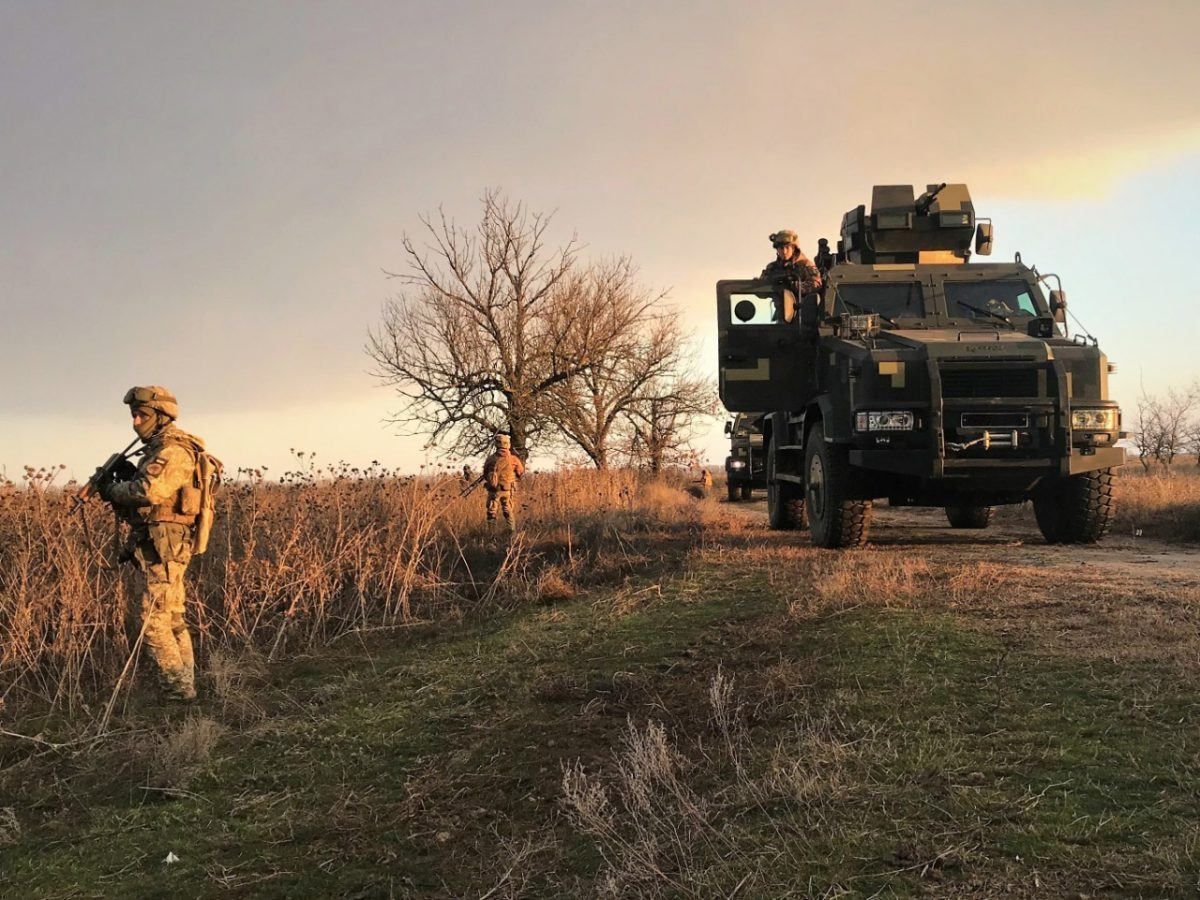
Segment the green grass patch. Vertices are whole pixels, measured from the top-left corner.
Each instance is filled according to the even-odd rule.
[[[622,797],[621,750],[629,726],[661,721],[677,758],[680,782],[704,810],[677,831],[694,838],[674,849],[666,838],[653,859],[664,880],[626,870],[626,895],[725,896],[917,895],[1178,895],[1197,885],[1196,686],[1150,662],[1119,666],[1053,654],[947,614],[875,608],[794,620],[749,562],[693,563],[672,575],[593,590],[558,608],[530,608],[457,627],[336,647],[274,667],[261,696],[269,715],[229,727],[210,758],[179,788],[158,789],[151,743],[174,722],[92,753],[39,756],[1,781],[24,827],[0,852],[6,897],[125,896],[383,897],[570,896],[592,893],[622,852],[563,813],[563,769],[579,761],[614,803]],[[718,667],[732,681],[737,720],[729,736],[715,723],[708,693]],[[658,783],[650,795],[663,814],[673,809]]]

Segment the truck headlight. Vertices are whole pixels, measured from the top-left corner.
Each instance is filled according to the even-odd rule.
[[[729,464],[730,470],[738,470],[746,468],[746,461],[741,459],[732,459]]]
[[[1092,431],[1104,431],[1111,432],[1117,430],[1118,410],[1114,408],[1083,408],[1072,410],[1071,423],[1073,430]]]
[[[865,411],[856,413],[855,422],[856,430],[861,432],[888,431],[905,431],[914,429],[915,418],[912,411],[901,410],[899,411]]]

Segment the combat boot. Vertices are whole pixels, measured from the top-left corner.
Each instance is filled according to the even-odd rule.
[[[185,670],[180,672],[164,673],[161,682],[164,699],[172,703],[190,704],[197,700],[197,693],[194,682],[194,677],[191,670]]]

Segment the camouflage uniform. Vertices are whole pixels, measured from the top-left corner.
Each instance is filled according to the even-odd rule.
[[[103,495],[132,526],[130,544],[139,574],[137,620],[165,691],[171,699],[190,700],[196,697],[192,640],[185,621],[185,574],[193,553],[194,528],[199,510],[193,486],[198,463],[197,454],[205,448],[201,440],[179,429],[173,422],[177,409],[174,397],[160,387],[134,388],[125,397],[134,412],[154,412],[155,420],[150,427],[137,429],[145,444],[136,473],[130,480],[117,482]]]
[[[765,279],[786,279],[800,285],[800,294],[805,295],[820,292],[823,282],[820,272],[810,259],[798,248],[796,233],[789,230],[783,230],[769,235],[774,246],[787,245],[793,246],[793,254],[791,260],[784,260],[777,257],[766,266],[759,277]]]
[[[525,467],[520,458],[511,452],[509,437],[500,434],[496,439],[497,450],[486,459],[483,468],[484,483],[487,490],[487,520],[489,524],[495,522],[498,507],[509,529],[515,528],[515,514],[512,493],[517,481],[524,475]]]

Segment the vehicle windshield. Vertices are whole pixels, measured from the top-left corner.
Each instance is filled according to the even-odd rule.
[[[948,316],[953,317],[964,317],[973,319],[1011,322],[1015,318],[1030,318],[1041,314],[1028,284],[1020,280],[1004,280],[965,282],[958,282],[946,280],[944,287]]]
[[[844,304],[850,313],[877,313],[886,322],[901,317],[922,317],[925,313],[920,285],[914,281],[869,284],[841,283],[836,286],[837,304]],[[836,305],[834,311],[839,312]]]

